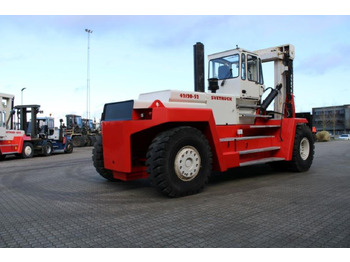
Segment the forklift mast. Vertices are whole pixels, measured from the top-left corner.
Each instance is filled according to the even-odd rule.
[[[20,123],[19,129],[24,131],[29,134],[30,133],[31,138],[36,138],[38,134],[37,125],[36,126],[37,120],[37,114],[43,111],[38,110],[40,109],[40,105],[19,105],[14,107],[17,111],[17,117],[19,120],[19,125]],[[27,114],[30,113],[31,118],[30,125],[28,125],[28,121]],[[28,130],[28,127],[30,127],[30,130]]]
[[[295,109],[293,93],[293,62],[295,55],[295,50],[294,46],[290,44],[283,45],[259,50],[255,51],[262,59],[262,63],[269,62],[274,62],[274,87],[282,86],[279,91],[275,100],[274,111],[280,113],[279,115],[275,115],[275,118],[281,118],[282,115],[287,118],[291,118],[295,117]]]

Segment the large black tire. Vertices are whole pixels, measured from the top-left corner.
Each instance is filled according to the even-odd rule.
[[[179,197],[194,194],[202,191],[204,187],[207,183],[212,170],[212,153],[208,141],[201,131],[195,128],[187,126],[174,128],[160,133],[152,142],[148,150],[146,163],[148,172],[152,183],[160,192],[171,197]]]
[[[96,141],[96,137],[92,135],[91,136],[87,136],[87,141],[86,146],[93,146],[94,145]]]
[[[86,144],[85,145],[89,147],[90,146],[94,145],[94,143],[92,143],[92,141],[89,135],[86,140]]]
[[[314,153],[314,141],[312,133],[309,127],[305,125],[298,125],[296,131],[294,143],[292,160],[290,162],[290,166],[293,171],[299,172],[303,172],[308,171],[311,166],[313,161]]]
[[[34,148],[32,144],[33,143],[28,142],[24,142],[23,145],[22,154],[20,155],[24,158],[30,158],[34,156]]]
[[[91,141],[91,146],[93,146],[95,144],[96,140],[96,135],[92,135],[94,136],[89,136],[89,137]]]
[[[88,136],[84,135],[82,136],[81,137],[81,147],[87,146],[88,142],[89,138],[88,140]]]
[[[42,154],[45,156],[50,156],[53,152],[53,147],[51,143],[52,142],[47,142],[42,148]]]
[[[85,146],[85,144],[86,142],[84,137],[82,136],[75,136],[72,138],[73,146],[76,147],[81,147]]]
[[[102,137],[100,136],[96,136],[96,140],[92,153],[93,154],[92,157],[93,164],[96,170],[101,176],[110,181],[114,181],[112,182],[119,181],[119,180],[114,178],[113,175],[112,171],[105,169],[104,166],[103,150],[102,143]]]
[[[73,151],[73,147],[74,149],[73,143],[70,141],[68,141],[66,146],[64,150],[65,153],[72,153]]]

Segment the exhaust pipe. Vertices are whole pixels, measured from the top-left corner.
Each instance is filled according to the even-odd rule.
[[[204,46],[202,43],[198,42],[193,46],[194,48],[194,91],[199,92],[205,92],[204,81]]]

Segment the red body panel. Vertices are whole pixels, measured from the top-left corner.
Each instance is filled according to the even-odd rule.
[[[25,141],[31,140],[30,136],[22,135],[20,136],[14,136],[12,140],[0,140],[0,150],[1,154],[5,155],[8,154],[18,154],[22,152],[24,140]],[[14,132],[14,135],[16,131],[6,131],[9,132]]]
[[[114,121],[102,122],[103,143],[104,159],[105,168],[115,171],[115,176],[118,176],[119,179],[128,180],[123,173],[144,173],[138,175],[145,178],[145,167],[141,168],[140,166],[132,166],[132,156],[131,151],[132,135],[147,129],[167,123],[181,123],[186,122],[190,123],[197,122],[206,123],[210,128],[210,133],[215,137],[214,141],[218,141],[218,137],[215,134],[215,124],[211,110],[203,109],[166,108],[162,106],[158,107],[154,107],[152,111],[152,119],[142,120]],[[137,175],[136,178],[140,178]]]
[[[271,157],[283,158],[288,161],[291,160],[296,126],[302,123],[307,123],[306,119],[288,118],[284,118],[281,120],[257,120],[254,125],[234,125],[216,126],[211,109],[185,108],[166,108],[159,102],[157,107],[154,102],[152,106],[152,118],[141,120],[133,115],[133,119],[125,121],[102,121],[102,127],[103,141],[104,163],[106,169],[112,170],[115,178],[127,181],[130,180],[147,177],[145,161],[148,146],[153,138],[160,132],[172,126],[187,125],[194,126],[200,129],[206,136],[212,149],[213,157],[213,169],[219,171],[225,171],[230,168],[237,167],[246,162]],[[256,150],[263,148],[272,148],[272,151],[262,151]],[[137,155],[135,152],[137,147],[143,148]],[[236,135],[239,129],[243,130],[243,135]],[[249,139],[255,136],[262,136],[260,138]]]

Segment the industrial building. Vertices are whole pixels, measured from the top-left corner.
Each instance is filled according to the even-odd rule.
[[[315,126],[318,132],[319,131],[325,130],[334,135],[338,135],[344,133],[350,133],[350,104],[346,104],[348,105],[343,105],[323,107],[312,108],[313,122],[313,126]]]

